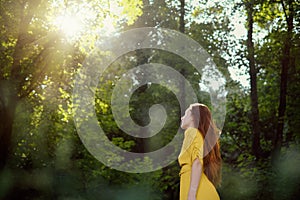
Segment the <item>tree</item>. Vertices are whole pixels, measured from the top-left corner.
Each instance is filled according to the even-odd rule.
[[[273,140],[273,159],[277,159],[279,153],[281,148],[283,138],[284,122],[286,107],[287,86],[288,82],[288,74],[291,63],[291,57],[292,41],[294,17],[294,1],[292,0],[287,0],[287,6],[283,0],[280,0],[283,9],[286,23],[287,27],[287,31],[284,38],[283,50],[282,54],[281,65],[280,90],[280,97],[278,110],[277,129],[274,135]]]
[[[1,106],[0,115],[1,119],[0,132],[1,141],[0,154],[0,169],[3,169],[11,152],[11,140],[16,108],[19,102],[30,97],[38,96],[37,91],[41,91],[43,87],[47,87],[48,81],[56,77],[63,77],[64,71],[60,66],[65,62],[76,67],[81,60],[76,55],[82,47],[76,43],[70,43],[60,30],[54,26],[52,21],[56,10],[52,1],[32,0],[27,1],[1,1],[1,26],[5,28],[1,32],[2,37],[1,50],[2,55],[0,85],[1,83],[1,95],[0,100]],[[126,17],[128,23],[135,19],[140,13],[140,2],[138,1],[124,3],[120,1],[118,3],[123,4],[123,10],[122,17]],[[92,23],[101,21],[105,12],[109,12],[111,8],[101,10]],[[65,11],[71,6],[79,8],[79,2],[69,1],[65,1],[66,5]],[[94,9],[99,9],[106,6],[99,1],[89,1],[88,3],[92,5],[96,5]],[[101,27],[102,24],[88,24],[90,30],[97,29],[95,26]],[[69,57],[72,58],[70,63]],[[138,12],[131,12],[133,10]],[[67,68],[71,66],[64,66]],[[92,40],[90,36],[89,40]]]
[[[261,156],[260,135],[259,120],[258,97],[257,90],[257,71],[255,63],[255,59],[254,55],[255,55],[254,49],[253,38],[253,25],[254,21],[253,20],[254,7],[255,5],[253,0],[246,2],[247,18],[247,48],[248,54],[247,58],[249,62],[250,83],[251,87],[251,108],[252,114],[251,118],[252,130],[252,151],[254,155],[258,158]]]
[[[14,6],[18,9],[10,13],[12,15],[16,17],[9,21],[5,21],[7,29],[12,28],[10,23],[17,23],[20,27],[14,27],[16,32],[12,33],[7,32],[7,39],[15,36],[15,43],[13,52],[10,56],[12,62],[9,70],[6,66],[2,66],[2,83],[1,88],[2,92],[1,99],[1,118],[0,135],[1,139],[0,150],[0,169],[3,169],[6,164],[9,154],[11,151],[11,139],[16,107],[21,98],[22,98],[28,94],[34,89],[36,85],[45,74],[44,72],[48,65],[44,63],[39,73],[31,77],[28,74],[31,63],[24,63],[25,51],[30,49],[29,44],[37,40],[29,32],[32,21],[35,16],[35,11],[39,8],[41,1],[37,0],[36,1],[24,2],[15,2],[8,6]],[[47,37],[48,41],[44,47],[38,49],[41,51],[33,58],[37,62],[33,63],[39,65],[47,58],[46,54],[50,46],[55,43],[55,39],[51,38],[50,41]],[[6,16],[4,14],[3,18],[7,20]],[[3,76],[4,74],[9,74],[9,76]],[[1,1],[2,6],[5,1]],[[7,90],[4,92],[4,87]],[[6,82],[6,85],[2,84]]]

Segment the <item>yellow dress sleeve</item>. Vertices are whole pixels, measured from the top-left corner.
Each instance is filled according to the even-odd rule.
[[[179,158],[184,154],[189,157],[186,161],[192,165],[193,161],[198,157],[202,165],[203,163],[203,139],[201,134],[198,129],[194,128],[190,128],[185,131],[185,136],[181,150],[179,157]],[[185,152],[188,152],[188,154],[185,154]]]
[[[200,132],[198,130],[197,133],[195,137],[194,138],[192,145],[191,144],[192,152],[191,158],[191,162],[192,164],[197,157],[203,166],[203,138]]]
[[[195,129],[190,128],[185,131],[185,135],[184,138],[183,143],[180,154],[178,157],[182,157],[180,156],[182,155],[188,150],[192,147],[193,142],[197,134],[197,130]]]

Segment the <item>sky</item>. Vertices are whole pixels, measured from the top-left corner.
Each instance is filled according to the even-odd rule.
[[[224,8],[226,8],[222,11],[225,12],[228,17],[228,15],[232,15],[234,16],[230,17],[231,21],[231,25],[233,26],[232,36],[228,37],[232,40],[245,40],[247,37],[247,31],[245,27],[246,21],[246,17],[243,11],[237,10],[235,8],[235,12],[233,12],[233,5],[236,3],[240,2],[240,0],[216,0],[202,1],[206,4],[201,4],[201,0],[190,0],[190,4],[195,8],[199,8],[203,9],[208,8],[213,6],[217,3],[223,7]],[[229,66],[229,68],[228,69],[232,79],[237,81],[240,82],[243,87],[248,88],[250,87],[250,77],[246,65],[245,67]],[[206,22],[203,20],[207,20],[207,17],[203,17],[201,16],[197,18],[190,17],[197,21],[201,23]],[[243,47],[235,46],[237,48],[241,48]],[[230,59],[225,57],[224,57],[226,59]]]
[[[250,76],[247,70],[246,66],[241,68],[239,68],[236,66],[230,66],[228,70],[229,70],[230,74],[232,79],[240,82],[243,87],[248,88],[250,87],[250,83],[249,81]],[[237,14],[232,18],[232,20],[234,27],[233,34],[236,38],[237,39],[246,39],[247,31],[245,27],[245,18],[243,18]]]

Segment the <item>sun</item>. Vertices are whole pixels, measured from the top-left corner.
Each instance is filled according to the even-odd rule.
[[[84,28],[84,25],[82,21],[78,16],[74,15],[60,15],[62,16],[58,16],[55,20],[54,23],[56,26],[65,36],[66,37],[71,40],[78,39],[82,33]]]
[[[76,15],[61,15],[55,18],[54,23],[54,24],[62,34],[66,37],[68,41],[75,41],[80,39],[83,35],[88,33],[91,34],[92,27],[90,26],[94,26],[89,22],[93,20],[86,20],[87,16],[81,15],[80,14],[80,13]],[[102,36],[108,36],[114,34],[117,30],[115,26],[115,22],[114,19],[109,16],[106,16],[102,21],[98,28],[94,33],[95,34],[99,33]]]
[[[101,12],[96,8],[88,1],[82,1],[70,3],[65,3],[68,1],[60,0],[56,0],[52,2],[51,10],[51,24],[54,28],[60,32],[61,36],[65,38],[70,42],[79,41],[79,42],[92,41],[91,37],[92,38],[98,38],[102,37],[111,36],[119,31],[120,22],[123,23],[124,19],[123,13],[124,9],[123,7],[119,5],[118,1],[107,1],[110,3],[107,5],[102,5],[105,9]]]

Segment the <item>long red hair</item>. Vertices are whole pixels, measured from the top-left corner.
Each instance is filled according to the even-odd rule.
[[[208,178],[215,186],[219,186],[221,182],[221,170],[222,160],[220,152],[219,137],[219,132],[214,123],[212,119],[211,113],[208,107],[202,104],[200,105],[196,105],[192,107],[191,111],[195,122],[197,122],[196,126],[202,135],[204,139],[204,155],[203,162],[204,172]]]

